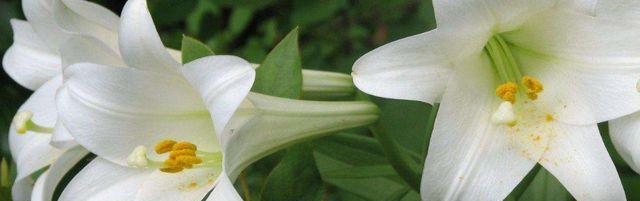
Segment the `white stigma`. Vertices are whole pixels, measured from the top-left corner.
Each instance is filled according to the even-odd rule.
[[[148,167],[149,163],[149,161],[146,154],[147,150],[148,149],[144,146],[137,146],[128,157],[127,160],[127,164],[130,166],[138,168],[143,168]]]
[[[23,111],[16,114],[16,115],[13,120],[13,124],[14,124],[16,129],[19,134],[24,134],[29,128],[29,124],[31,121],[32,116],[33,118],[33,112],[29,111]]]
[[[514,125],[516,121],[516,120],[513,108],[513,104],[507,101],[505,101],[501,103],[496,111],[492,116],[492,122],[496,124],[503,124]]]

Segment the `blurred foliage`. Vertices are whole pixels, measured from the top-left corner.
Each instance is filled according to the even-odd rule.
[[[352,65],[357,58],[375,48],[391,41],[433,29],[435,25],[431,1],[427,0],[149,0],[149,6],[157,27],[166,46],[177,49],[183,45],[183,34],[201,41],[219,55],[230,54],[240,56],[254,63],[266,61],[270,66],[312,69],[349,73]],[[240,176],[236,184],[238,191],[247,201],[272,200],[353,201],[377,200],[394,201],[412,201],[420,199],[418,193],[399,175],[386,157],[384,149],[366,128],[347,130],[339,134],[307,142],[270,155],[248,167]],[[429,113],[433,107],[417,102],[373,98],[372,100],[381,107],[383,116],[381,124],[392,131],[393,140],[405,149],[402,153],[420,165],[424,162],[433,118]],[[27,99],[30,92],[16,84],[2,71],[0,78],[0,146],[3,158],[11,160],[8,150],[7,132],[12,118],[19,105]],[[530,173],[531,177],[508,200],[574,200],[571,196],[547,170],[541,169]],[[629,169],[612,148],[605,124],[601,124],[603,136],[619,171],[629,200],[640,200],[640,176]],[[23,19],[19,0],[0,0],[0,53],[4,53],[12,41],[9,19],[15,18]],[[289,46],[299,46],[299,53],[291,56],[293,62],[280,61],[269,59],[268,54],[290,31],[295,29],[300,42],[285,44]],[[119,14],[125,0],[92,0]],[[7,200],[8,188],[0,187],[0,200]],[[296,97],[294,92],[286,92],[277,92],[284,96]],[[263,70],[259,73],[274,73],[279,70]],[[299,74],[293,73],[285,79],[295,78]],[[415,170],[414,175],[420,176],[422,170]],[[16,172],[13,164],[10,172]],[[271,90],[263,87],[258,91]],[[264,82],[275,81],[265,78]],[[201,45],[192,41],[191,45]]]

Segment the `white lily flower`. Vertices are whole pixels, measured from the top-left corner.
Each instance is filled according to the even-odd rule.
[[[238,196],[231,183],[242,169],[257,159],[295,142],[339,130],[369,124],[377,119],[377,108],[370,102],[325,102],[293,100],[268,96],[249,92],[255,77],[255,72],[251,64],[235,56],[212,56],[199,59],[182,66],[166,51],[155,29],[145,0],[130,0],[123,10],[119,36],[121,54],[104,54],[109,49],[102,45],[86,45],[97,41],[85,38],[70,39],[70,44],[81,46],[84,51],[66,55],[63,49],[63,59],[76,63],[64,69],[65,84],[58,92],[57,106],[64,113],[59,113],[61,119],[78,143],[100,157],[83,169],[66,188],[59,200],[119,200],[122,196],[132,200],[192,200],[201,199],[215,186],[209,199],[226,200],[224,196]],[[153,147],[153,152],[145,152],[146,147]],[[121,55],[123,62],[119,62],[117,55]],[[130,189],[120,189],[121,184]],[[126,165],[145,168],[131,168]]]
[[[61,44],[71,35],[82,34],[106,40],[115,38],[115,31],[104,30],[100,33],[90,30],[96,30],[96,26],[89,28],[84,26],[94,23],[104,25],[115,22],[117,27],[119,20],[117,16],[107,9],[90,2],[74,0],[23,0],[22,5],[27,21],[12,19],[11,23],[14,33],[14,44],[8,49],[3,58],[4,70],[17,82],[23,86],[36,91],[19,110],[10,131],[10,147],[17,166],[18,175],[12,190],[13,199],[18,201],[23,200],[29,200],[33,185],[31,174],[49,165],[66,149],[75,144],[63,126],[57,123],[57,112],[55,106],[55,93],[61,84],[61,60],[59,50]],[[57,17],[64,18],[68,27],[80,28],[76,31],[66,31],[55,21]]]
[[[533,1],[526,0],[466,1],[437,0],[433,2],[438,25],[437,29],[393,42],[368,53],[355,63],[352,74],[357,87],[366,93],[387,98],[415,100],[427,103],[441,102],[424,168],[421,191],[422,200],[503,200],[538,162],[552,173],[577,200],[625,200],[625,195],[617,173],[598,132],[596,123],[629,114],[640,109],[640,95],[635,87],[640,75],[640,38],[636,37],[640,29],[636,24],[598,16],[595,1],[574,2],[549,0]],[[511,103],[512,107],[501,106],[505,102]]]

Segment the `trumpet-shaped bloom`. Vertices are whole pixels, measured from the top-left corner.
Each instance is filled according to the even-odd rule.
[[[599,134],[596,123],[629,114],[640,109],[640,95],[636,88],[640,70],[640,40],[637,36],[640,27],[632,23],[598,15],[603,8],[597,7],[594,1],[557,1],[553,0],[531,1],[520,0],[510,1],[448,1],[433,1],[438,29],[392,42],[365,55],[354,64],[352,73],[356,86],[366,93],[389,98],[414,100],[430,103],[441,102],[424,168],[421,193],[424,200],[503,200],[530,170],[539,163],[552,173],[578,200],[626,200],[618,175]]]
[[[13,200],[28,200],[33,186],[33,181],[29,175],[45,167],[55,160],[65,150],[75,144],[63,126],[57,123],[57,113],[55,105],[55,93],[61,84],[61,61],[59,49],[64,40],[72,35],[82,34],[108,41],[115,39],[115,31],[110,31],[114,22],[117,26],[118,17],[106,9],[87,1],[69,0],[60,1],[26,0],[21,3],[28,21],[12,19],[11,23],[14,33],[14,43],[3,56],[3,66],[7,74],[23,86],[36,91],[19,110],[10,131],[10,146],[13,156],[16,161],[18,176],[12,190]],[[64,30],[56,21],[57,17],[67,21],[66,26],[78,28],[74,30]]]
[[[123,10],[119,36],[120,53],[108,53],[109,49],[97,41],[82,37],[70,40],[72,46],[83,47],[83,52],[66,54],[63,50],[63,60],[74,64],[64,69],[64,85],[59,91],[56,99],[60,118],[77,142],[99,157],[86,167],[74,178],[59,200],[118,200],[125,197],[129,200],[197,200],[202,198],[213,188],[210,199],[227,200],[238,197],[231,183],[243,168],[257,159],[297,141],[343,129],[367,124],[377,120],[377,108],[373,104],[365,102],[325,102],[293,100],[268,96],[250,92],[255,76],[255,71],[249,62],[234,56],[210,56],[182,65],[174,60],[161,43],[144,0],[130,0]]]

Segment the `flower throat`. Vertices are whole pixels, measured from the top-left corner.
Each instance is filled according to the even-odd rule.
[[[494,35],[488,42],[484,48],[490,59],[500,79],[502,84],[497,87],[495,92],[498,97],[503,100],[511,103],[515,103],[519,90],[525,93],[527,98],[531,100],[537,100],[538,94],[544,90],[542,83],[538,80],[530,76],[523,76],[514,57],[513,56],[509,47],[505,40],[500,35]]]

